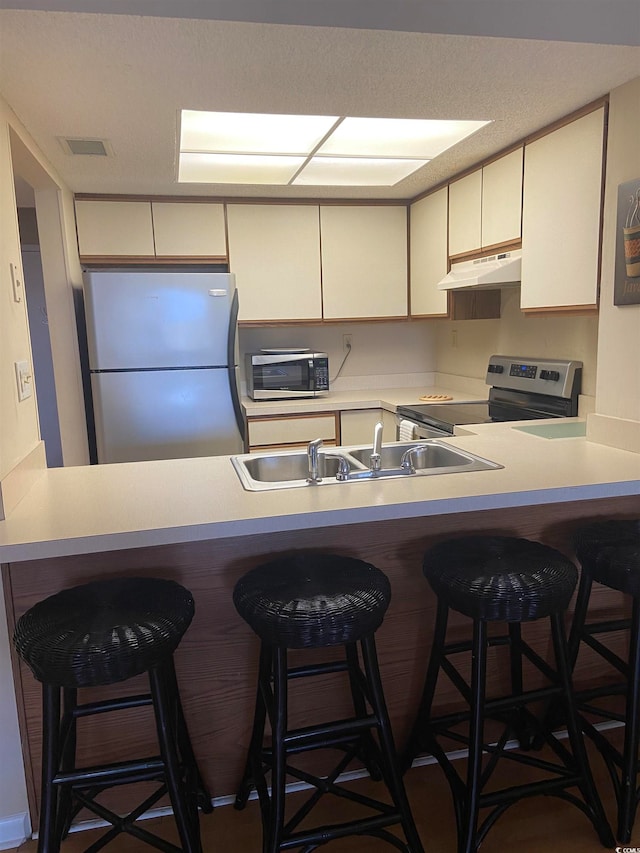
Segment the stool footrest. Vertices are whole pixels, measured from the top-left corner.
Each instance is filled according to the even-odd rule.
[[[318,845],[330,840],[346,837],[352,835],[363,835],[370,834],[375,835],[377,831],[399,823],[399,814],[395,811],[389,814],[355,820],[337,825],[328,825],[305,832],[293,833],[280,842],[280,850],[287,850],[297,847],[307,848],[312,845]]]
[[[152,703],[152,697],[149,693],[137,695],[117,698],[78,705],[73,710],[71,715],[75,718],[80,718],[97,714],[120,710],[126,710],[138,707],[150,706]]]
[[[289,731],[283,740],[287,753],[299,750],[313,748],[314,745],[321,746],[329,746],[336,737],[335,743],[352,739],[352,735],[370,729],[378,724],[375,716],[371,715],[358,719],[348,719],[334,722],[324,725],[298,729]]]
[[[51,782],[55,785],[70,785],[77,787],[112,785],[129,781],[132,776],[136,776],[136,781],[156,778],[165,772],[164,762],[158,757],[148,759],[117,763],[107,765],[85,768],[80,768],[67,772],[58,772]]]

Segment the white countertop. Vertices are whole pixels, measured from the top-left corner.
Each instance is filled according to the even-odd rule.
[[[46,471],[5,521],[0,521],[0,562],[6,562],[211,539],[342,524],[607,497],[638,495],[640,505],[640,455],[574,438],[548,439],[518,431],[513,424],[488,424],[466,428],[475,434],[452,437],[446,442],[503,465],[504,469],[331,484],[252,493],[243,489],[228,457],[213,457],[52,469]]]
[[[423,385],[425,386],[405,386],[349,390],[331,390],[327,395],[316,398],[281,400],[277,401],[255,401],[243,395],[242,404],[248,417],[274,415],[291,415],[315,412],[376,408],[382,408],[392,412],[396,411],[397,406],[419,403],[421,395],[436,395],[451,396],[453,402],[476,401],[486,399],[488,395],[488,388],[483,394],[477,395],[445,387]]]

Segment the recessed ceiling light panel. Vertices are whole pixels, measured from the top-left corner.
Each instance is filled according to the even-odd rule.
[[[317,151],[321,154],[347,156],[413,157],[431,159],[488,123],[484,121],[454,121],[369,118],[354,118],[346,117]]]
[[[278,185],[287,185],[304,162],[304,157],[246,155],[191,153],[180,154],[179,173],[178,181],[182,182],[199,183],[267,184]]]
[[[307,154],[315,148],[338,121],[337,117],[267,114],[251,114],[182,110],[180,150],[185,151],[221,153]]]
[[[295,179],[292,185],[323,186],[392,186],[405,178],[413,172],[426,164],[429,160],[370,158],[350,158],[318,157],[312,158]]]

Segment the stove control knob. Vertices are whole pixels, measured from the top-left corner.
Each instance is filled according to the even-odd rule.
[[[545,380],[554,381],[558,381],[560,377],[559,371],[549,370],[542,370],[540,374],[540,379]]]
[[[489,364],[488,367],[488,372],[491,373],[499,374],[503,373],[504,369],[505,368],[501,365],[497,364]]]

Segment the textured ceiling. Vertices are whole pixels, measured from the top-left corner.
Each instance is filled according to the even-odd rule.
[[[2,10],[0,14],[0,91],[51,162],[74,192],[209,196],[410,198],[640,74],[640,48],[632,46],[310,26],[84,13]],[[321,190],[243,186],[178,184],[176,180],[176,143],[178,112],[181,108],[237,111],[421,118],[494,119],[493,123],[392,188]],[[63,136],[104,138],[113,146],[113,158],[73,157],[65,153],[58,139]]]

